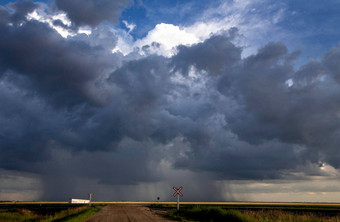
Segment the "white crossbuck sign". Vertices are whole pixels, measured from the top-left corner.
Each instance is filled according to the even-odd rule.
[[[174,186],[173,185],[173,190],[174,188],[175,192],[173,195],[175,198],[177,195],[177,210],[179,210],[179,197],[183,197],[183,195],[180,191],[184,188],[181,186],[178,188]]]
[[[182,198],[183,196],[183,195],[180,191],[184,188],[182,186],[178,188],[174,186],[173,185],[173,190],[174,188],[175,192],[173,195],[175,197],[177,195],[181,196]]]

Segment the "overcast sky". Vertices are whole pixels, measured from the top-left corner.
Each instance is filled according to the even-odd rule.
[[[321,201],[340,202],[340,28],[340,2],[336,0],[323,1],[225,0],[216,1],[176,0],[84,0],[10,1],[0,1],[0,200],[67,200],[71,198],[86,198],[89,192],[94,193],[94,199],[103,201],[130,200],[172,200],[172,186],[183,186],[184,201]]]

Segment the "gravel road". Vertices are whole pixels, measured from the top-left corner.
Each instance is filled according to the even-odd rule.
[[[124,204],[122,205],[109,205],[102,207],[101,211],[91,217],[86,221],[89,222],[153,222],[157,221],[166,222],[170,222],[170,220],[168,220],[158,215],[147,207],[139,205],[128,205]]]

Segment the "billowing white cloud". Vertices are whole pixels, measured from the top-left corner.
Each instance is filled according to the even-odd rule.
[[[129,23],[125,20],[122,21],[126,27],[127,28],[129,29],[128,33],[129,33],[135,29],[136,27],[137,26],[133,23]]]
[[[120,51],[125,55],[131,52],[138,47],[139,53],[143,55],[152,54],[162,55],[168,57],[173,56],[176,52],[176,47],[179,45],[186,45],[188,46],[200,42],[199,38],[198,38],[192,33],[188,32],[183,28],[170,24],[160,23],[155,26],[155,28],[148,32],[147,36],[141,39],[136,40],[132,45],[128,43],[131,42],[131,38],[128,37],[121,32],[120,38],[119,38],[117,46],[113,51],[114,52]],[[125,25],[131,30],[128,33],[134,29],[128,24]]]
[[[146,45],[151,45],[154,43],[160,43],[159,49],[155,50],[151,49],[151,53],[160,54],[166,56],[170,56],[175,53],[174,48],[179,45],[191,45],[199,42],[199,39],[193,34],[186,31],[186,30],[174,25],[170,24],[161,23],[161,24],[156,25],[154,29],[150,31],[146,37],[140,40],[137,40],[135,44],[137,46],[142,47]]]
[[[36,20],[40,22],[48,24],[49,26],[55,30],[64,38],[76,36],[78,34],[85,34],[90,35],[92,31],[92,29],[88,26],[82,26],[77,28],[79,29],[75,29],[72,27],[72,23],[65,12],[61,12],[59,11],[52,13],[48,11],[48,7],[46,4],[40,3],[39,4],[39,8],[36,9],[32,12],[27,14],[26,17],[28,21],[32,20]]]
[[[31,13],[27,14],[27,20],[36,20],[43,23],[47,23],[50,27],[56,30],[62,37],[66,38],[69,36],[73,36],[77,34],[72,32],[69,29],[65,28],[66,27],[70,27],[71,23],[66,14],[62,12],[59,12],[53,15],[48,14],[45,10],[47,6],[43,5],[41,5],[41,7],[35,10]],[[57,21],[57,20],[61,22],[64,27],[60,26],[55,25],[53,21]]]
[[[276,25],[284,16],[284,7],[278,3],[272,3],[267,6],[269,10],[273,11],[274,15],[267,16],[260,12],[263,8],[264,2],[258,1],[235,1],[231,2],[224,2],[217,8],[208,8],[202,15],[198,16],[195,23],[184,26],[180,26],[162,23],[158,24],[143,38],[131,42],[131,38],[127,40],[127,35],[135,28],[134,24],[130,24],[123,20],[123,22],[129,30],[124,36],[120,35],[119,41],[117,46],[113,52],[121,51],[124,55],[134,51],[137,47],[141,55],[149,54],[157,54],[169,57],[177,53],[175,48],[180,45],[185,45],[187,46],[201,42],[209,38],[213,35],[219,34],[234,27],[237,27],[241,36],[235,44],[244,48],[242,55],[244,57],[256,53],[257,48],[269,41],[289,40],[289,34],[279,29]],[[266,40],[262,38],[266,34]]]

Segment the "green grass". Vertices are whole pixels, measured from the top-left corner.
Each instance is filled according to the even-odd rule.
[[[246,215],[242,214],[240,211],[234,210],[226,210],[219,207],[212,207],[199,206],[191,208],[183,209],[182,209],[178,211],[177,210],[173,210],[165,214],[166,217],[177,220],[182,221],[223,221],[244,222],[252,222],[251,218]]]
[[[167,209],[162,215],[173,220],[186,222],[187,221],[222,221],[245,222],[273,222],[271,221],[280,222],[336,222],[340,221],[340,216],[334,215],[323,214],[301,210],[298,210],[293,212],[277,209],[261,209],[263,210],[256,209],[250,210],[252,209],[244,210],[226,209],[220,206],[186,206],[182,208],[178,211],[169,207],[171,206],[165,206],[169,208],[162,208]],[[158,208],[161,208],[159,205]]]
[[[99,209],[97,208],[87,208],[77,213],[68,215],[59,219],[53,220],[53,222],[62,222],[60,221],[67,222],[78,222],[85,221],[85,220],[93,215],[99,211]]]
[[[203,205],[183,204],[182,203],[181,208],[191,208],[197,206],[216,207],[220,207],[224,209],[236,209],[240,210],[249,209],[258,209],[279,210],[288,210],[295,211],[293,210],[314,211],[335,211],[340,212],[340,206],[324,205],[307,205],[309,204],[303,205],[294,205],[286,204],[288,205],[268,204],[258,204],[254,205],[250,204],[233,204],[213,205],[205,204]],[[154,208],[164,208],[162,209],[171,208],[175,208],[176,205],[172,204],[152,204],[151,207]]]
[[[59,222],[63,221],[74,222],[83,221],[85,220],[100,210],[97,208],[93,208],[86,206],[80,206],[82,207],[72,205],[64,206],[61,208],[56,208],[52,206],[48,205],[39,206],[39,208],[33,205],[25,205],[25,207],[11,206],[7,206],[6,209],[3,205],[0,211],[0,222],[10,222],[14,221],[19,222]]]
[[[35,214],[28,210],[23,209],[15,211],[10,210],[8,211],[2,209],[0,212],[0,221],[2,222],[21,221],[39,221],[38,218],[39,216]]]
[[[287,212],[280,210],[263,210],[261,211],[247,211],[243,212],[244,214],[249,216],[253,218],[252,221],[257,222],[269,222],[273,221],[280,222],[336,222],[340,221],[340,216],[330,216],[319,214],[308,212]]]

